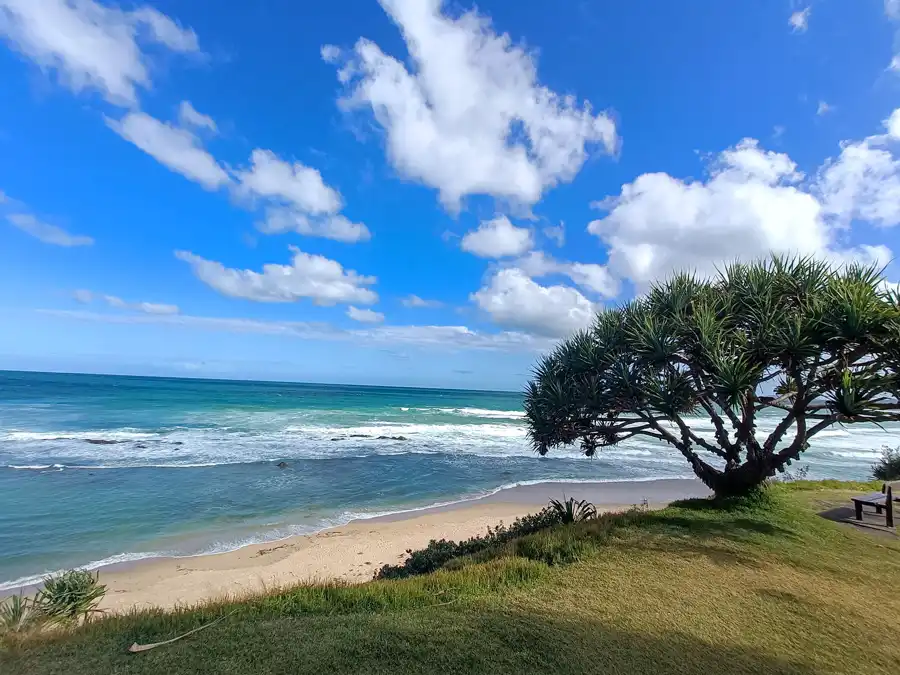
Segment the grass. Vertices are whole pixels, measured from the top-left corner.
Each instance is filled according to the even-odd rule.
[[[68,633],[8,636],[0,649],[0,672],[39,674],[312,673],[521,673],[525,672],[646,674],[829,673],[889,673],[900,657],[900,539],[868,534],[818,517],[814,512],[833,504],[846,505],[848,496],[874,486],[804,482],[773,487],[764,503],[715,510],[707,501],[687,501],[658,512],[640,512],[558,527],[522,538],[490,553],[452,562],[453,569],[399,581],[380,581],[358,586],[328,585],[306,586],[240,602],[221,602],[176,612],[145,612],[97,620]],[[136,655],[125,653],[129,644],[164,641],[234,610],[222,623],[177,643]]]

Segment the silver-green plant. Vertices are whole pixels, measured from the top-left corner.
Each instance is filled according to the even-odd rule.
[[[34,623],[37,617],[33,605],[33,601],[25,597],[21,593],[10,597],[0,604],[0,633],[17,633],[22,632],[27,628]]]
[[[82,620],[89,620],[93,615],[103,612],[97,606],[105,594],[107,586],[99,584],[99,573],[94,574],[84,570],[72,570],[44,579],[43,588],[38,592],[33,603],[35,608],[47,623],[61,625],[73,625]]]
[[[560,522],[565,524],[579,522],[597,517],[597,512],[595,506],[586,500],[576,500],[571,497],[562,501],[553,499],[549,503],[549,507],[557,516]]]

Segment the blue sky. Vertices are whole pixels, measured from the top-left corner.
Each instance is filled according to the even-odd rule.
[[[677,268],[709,273],[725,261],[779,252],[881,262],[891,283],[900,280],[896,255],[900,212],[900,4],[897,0],[603,1],[441,3],[435,0],[232,1],[0,0],[0,83],[0,309],[0,368],[520,389],[539,351],[590,320],[596,309],[627,300]]]

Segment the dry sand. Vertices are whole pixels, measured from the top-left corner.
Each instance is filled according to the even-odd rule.
[[[707,490],[696,480],[662,480],[661,481],[581,484],[544,483],[505,490],[490,497],[460,504],[358,521],[311,535],[294,537],[277,542],[248,546],[232,552],[186,558],[162,558],[101,570],[101,583],[107,584],[108,590],[101,607],[111,612],[150,607],[168,608],[231,595],[241,595],[310,580],[340,579],[352,582],[368,581],[382,564],[402,562],[406,550],[422,548],[432,539],[463,539],[482,533],[501,522],[511,523],[516,517],[539,510],[550,499],[564,495],[592,501],[603,511],[620,510],[645,501],[654,507],[682,498],[707,495]]]

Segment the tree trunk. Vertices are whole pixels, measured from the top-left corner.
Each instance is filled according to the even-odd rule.
[[[714,492],[717,497],[733,497],[746,495],[762,485],[765,480],[775,475],[776,471],[775,461],[773,455],[766,455],[758,459],[749,460],[737,466],[723,471],[711,466],[698,458],[691,462],[695,474]]]

